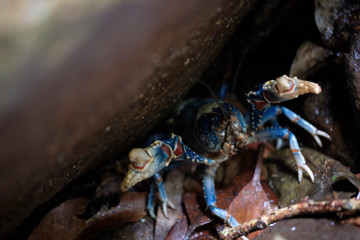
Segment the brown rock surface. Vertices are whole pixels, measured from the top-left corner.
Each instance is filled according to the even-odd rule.
[[[253,1],[206,0],[188,1],[168,1],[164,0],[142,1],[99,1],[85,2],[73,0],[61,1],[8,1],[0,3],[0,165],[0,236],[11,230],[37,207],[52,196],[66,184],[94,165],[113,156],[126,149],[137,139],[148,131],[195,82],[217,53],[251,6]]]

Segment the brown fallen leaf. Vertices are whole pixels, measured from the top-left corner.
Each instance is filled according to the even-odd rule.
[[[51,210],[42,220],[30,236],[29,239],[60,239],[58,240],[87,239],[107,231],[115,229],[129,222],[135,222],[146,215],[145,208],[145,201],[146,197],[144,193],[127,192],[121,196],[119,205],[116,206],[109,209],[104,208],[88,220],[77,217],[86,209],[89,200],[84,198],[78,198],[66,201],[57,207]]]
[[[241,161],[239,167],[239,171],[237,175],[233,177],[231,182],[227,184],[222,188],[216,189],[217,206],[222,209],[228,209],[229,206],[238,192],[250,182],[253,176],[253,170],[256,160],[256,155],[257,151],[248,150],[240,155],[242,156],[238,156],[233,159],[227,161]]]
[[[86,225],[78,239],[85,239],[103,232],[115,229],[127,223],[131,222],[135,222],[139,220],[147,214],[145,210],[146,193],[134,192],[127,192],[120,197],[120,201],[118,205],[109,209],[105,208],[102,209],[90,219],[86,221]]]
[[[267,212],[271,211],[271,205],[266,193],[263,188],[260,181],[262,160],[263,158],[264,146],[260,146],[259,153],[256,166],[252,180],[243,188],[233,200],[230,205],[228,211],[239,223],[244,222],[248,220],[256,218]],[[249,239],[257,235],[254,231],[251,236],[248,236]]]
[[[204,214],[203,210],[200,206],[198,202],[198,197],[196,193],[185,193],[183,197],[183,200],[186,212],[190,222],[190,225],[187,231],[184,235],[184,239],[188,239],[197,228],[205,225],[213,221],[212,220],[212,219],[205,215]]]
[[[86,221],[77,217],[77,215],[83,212],[86,208],[87,204],[89,200],[85,198],[75,198],[77,199],[67,200],[57,207],[51,210],[42,220],[29,237],[28,240],[45,239],[70,239],[76,239],[82,232],[86,225]]]
[[[117,229],[106,232],[94,237],[89,238],[92,240],[105,240],[103,239],[109,240],[130,239],[153,240],[154,230],[154,220],[148,215],[135,222],[126,224]]]
[[[112,194],[116,194],[121,192],[121,187],[122,179],[117,175],[111,175],[103,180],[97,188],[96,191],[94,199],[95,198],[99,198],[104,196],[108,196]]]
[[[207,223],[211,222],[211,219],[203,214],[203,212],[198,202],[198,197],[196,193],[185,193],[183,196],[183,200],[186,212],[189,219],[191,225],[197,225],[199,224],[203,225]]]
[[[184,214],[180,217],[182,218],[178,218],[176,222],[171,228],[168,233],[165,239],[165,240],[169,240],[184,239],[184,237],[188,231],[189,226],[187,225],[189,224],[187,218],[188,217]]]

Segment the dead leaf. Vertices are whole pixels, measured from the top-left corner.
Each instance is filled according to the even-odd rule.
[[[205,215],[204,214],[202,210],[205,208],[201,208],[198,202],[197,195],[196,193],[185,193],[183,197],[184,204],[186,212],[190,222],[190,226],[189,226],[188,230],[184,236],[186,237],[184,238],[189,238],[192,234],[198,227],[203,226],[213,221],[212,220],[212,219]]]
[[[112,194],[116,194],[121,192],[121,187],[122,179],[117,175],[111,175],[103,180],[99,186],[97,187],[95,197],[93,198],[99,198],[104,196],[108,196]]]
[[[262,186],[260,181],[262,160],[263,158],[264,147],[260,147],[260,151],[255,170],[253,176],[252,180],[243,188],[241,190],[231,203],[228,210],[229,212],[239,223],[256,218],[271,210],[270,206],[270,202]]]
[[[253,176],[253,168],[256,162],[256,157],[257,151],[253,151],[249,150],[249,151],[244,152],[240,155],[228,161],[240,161],[239,170],[237,176],[233,177],[231,182],[229,182],[226,186],[221,189],[216,188],[217,206],[222,209],[228,209],[229,206],[238,192],[249,183]]]
[[[183,198],[185,209],[191,225],[196,225],[200,226],[208,223],[211,222],[211,219],[203,214],[203,212],[198,202],[197,195],[194,193],[184,193]]]
[[[85,239],[103,232],[115,229],[125,224],[130,222],[134,222],[138,221],[147,214],[145,208],[146,193],[131,192],[127,192],[120,197],[120,201],[118,205],[109,209],[105,207],[96,214],[86,222],[86,225],[78,239]]]
[[[189,226],[187,225],[189,224],[187,218],[185,214],[183,214],[180,219],[179,217],[176,222],[171,228],[168,233],[165,239],[166,240],[171,240],[184,239],[184,237],[188,231]]]
[[[43,239],[70,239],[76,239],[82,232],[86,225],[86,221],[77,217],[77,215],[83,212],[86,208],[87,204],[89,200],[85,198],[75,198],[77,199],[67,200],[57,207],[53,209],[46,215],[35,229],[28,239],[30,240]]]
[[[124,224],[130,222],[135,222],[146,215],[145,208],[145,193],[141,193],[127,192],[121,196],[119,205],[108,209],[105,207],[88,220],[77,217],[86,209],[89,200],[84,198],[78,198],[66,201],[49,212],[42,220],[28,239],[86,239],[97,235],[100,233],[118,228]]]
[[[130,239],[152,240],[153,240],[154,230],[154,221],[151,217],[147,215],[136,222],[126,224],[122,226],[121,227],[111,231],[103,233],[95,237],[92,237],[91,240],[105,240],[103,239],[109,240]],[[138,230],[141,229],[141,231]]]

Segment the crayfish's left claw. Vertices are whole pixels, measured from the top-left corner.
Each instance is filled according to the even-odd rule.
[[[310,81],[298,79],[297,77],[289,77],[284,75],[282,76],[275,79],[277,80],[271,80],[267,82],[263,85],[264,95],[265,100],[270,103],[277,103],[296,98],[301,95],[309,93],[318,94],[321,92],[321,87],[316,83]]]
[[[124,192],[137,183],[154,175],[169,164],[173,156],[168,156],[166,150],[164,152],[162,148],[167,146],[163,141],[158,140],[148,147],[144,148],[135,148],[130,151],[129,156],[130,163],[128,172],[125,177],[122,184],[121,189]],[[167,147],[168,151],[171,152],[173,151],[168,147]]]
[[[330,135],[325,132],[320,130],[316,130],[315,134],[313,136],[315,140],[320,147],[322,147],[322,143],[319,137],[320,136],[324,137],[330,140],[331,140],[331,139]]]
[[[129,156],[130,161],[128,173],[126,175],[121,186],[121,190],[124,192],[137,183],[141,181],[150,177],[156,173],[156,167],[157,167],[154,163],[154,157],[152,153],[152,148],[135,148],[130,151]]]

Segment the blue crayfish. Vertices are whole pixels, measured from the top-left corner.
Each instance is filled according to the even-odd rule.
[[[302,179],[304,170],[314,182],[314,176],[300,150],[296,137],[288,129],[280,127],[276,120],[277,115],[282,114],[311,134],[319,145],[322,145],[319,136],[331,139],[328,134],[318,129],[288,108],[276,104],[285,101],[290,100],[307,93],[319,94],[322,88],[315,83],[284,75],[274,80],[261,84],[257,89],[246,94],[247,99],[251,106],[250,110],[243,116],[236,107],[228,103],[211,99],[191,99],[182,104],[176,113],[182,129],[186,130],[182,135],[187,144],[183,143],[182,136],[173,134],[168,139],[156,140],[149,146],[145,148],[135,148],[129,154],[130,162],[128,172],[122,184],[122,191],[126,191],[137,183],[147,178],[154,177],[156,184],[150,190],[147,208],[151,216],[155,218],[153,202],[155,187],[158,189],[163,212],[167,217],[167,207],[174,207],[167,197],[159,171],[169,165],[172,160],[185,160],[208,165],[205,171],[203,180],[205,200],[212,213],[224,220],[232,227],[237,226],[238,222],[224,210],[216,207],[216,202],[214,178],[217,168],[220,163],[237,154],[248,144],[259,141],[277,139],[288,139],[290,147],[296,163],[299,183]],[[272,127],[266,127],[262,125],[270,120],[274,123]],[[192,150],[188,145],[192,146],[196,151]]]

